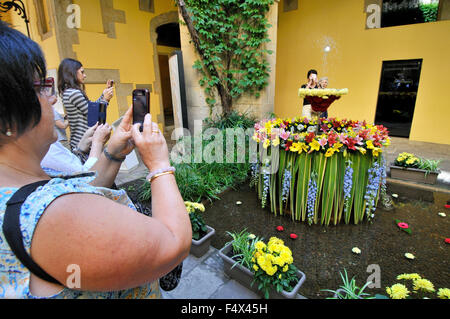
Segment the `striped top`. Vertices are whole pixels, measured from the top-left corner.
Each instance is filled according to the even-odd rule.
[[[82,92],[78,89],[68,88],[63,93],[63,104],[68,118],[70,129],[70,145],[72,150],[77,148],[78,144],[89,127],[88,126],[88,103],[89,101]],[[102,96],[95,102],[100,102],[100,100],[103,100],[103,93]]]

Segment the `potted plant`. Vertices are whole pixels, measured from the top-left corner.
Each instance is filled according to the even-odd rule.
[[[322,290],[323,291],[334,293],[334,296],[326,299],[374,299],[377,297],[372,297],[368,294],[363,291],[373,282],[367,282],[362,288],[356,287],[356,282],[354,277],[349,281],[346,269],[344,267],[344,272],[345,276],[341,273],[340,273],[343,283],[340,288],[335,291],[326,289]]]
[[[267,299],[292,299],[296,298],[298,291],[306,278],[305,274],[296,268],[293,264],[292,253],[282,240],[272,236],[267,245],[260,239],[244,230],[239,234],[231,235],[235,239],[226,245],[219,253],[224,262],[225,273],[252,291]]]
[[[190,252],[193,255],[198,258],[202,257],[203,255],[207,253],[210,247],[211,238],[215,233],[215,229],[207,225],[200,214],[206,210],[203,204],[190,202],[185,202],[185,205],[190,217],[191,224],[192,230],[192,242]]]
[[[440,172],[439,167],[440,160],[432,160],[418,157],[413,154],[404,152],[398,155],[393,165],[390,166],[391,176],[393,178],[429,184],[435,184],[438,176]]]

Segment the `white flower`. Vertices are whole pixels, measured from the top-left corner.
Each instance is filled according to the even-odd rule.
[[[354,247],[352,250],[353,253],[357,254],[361,254],[361,250],[357,247]]]
[[[237,201],[236,204],[237,205],[242,205],[242,202],[241,201]]]
[[[406,258],[411,260],[415,259],[415,256],[413,254],[409,253],[405,253],[405,255],[404,255]]]
[[[393,199],[394,198],[398,198],[399,197],[398,194],[392,194]]]
[[[438,215],[442,217],[446,217],[446,214],[442,212],[439,212]]]

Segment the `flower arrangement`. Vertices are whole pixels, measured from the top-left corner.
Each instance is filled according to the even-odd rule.
[[[411,168],[417,168],[419,167],[420,159],[413,154],[405,152],[404,152],[400,154],[399,154],[396,159],[394,163],[397,166]]]
[[[397,283],[391,286],[386,288],[387,293],[391,299],[408,299],[412,298],[413,294],[417,294],[421,296],[419,297],[426,298],[425,294],[434,293],[436,292],[435,288],[432,282],[424,278],[420,275],[416,273],[409,274],[402,274],[396,277],[397,280],[411,281],[412,285],[412,290],[408,289],[407,285],[402,283]],[[440,299],[450,299],[450,289],[446,288],[440,288],[437,292],[437,297]]]
[[[335,89],[331,88],[321,89],[310,89],[302,88],[300,89],[299,90],[299,95],[302,99],[303,98],[307,96],[315,96],[320,97],[326,99],[330,96],[340,96],[347,95],[349,91],[347,88],[343,89]]]
[[[385,192],[386,164],[383,155],[384,148],[391,144],[387,129],[381,125],[374,125],[359,121],[343,120],[335,118],[311,120],[304,117],[289,119],[274,118],[264,120],[256,124],[253,138],[267,153],[280,152],[275,158],[278,162],[278,171],[270,175],[266,169],[271,163],[269,158],[252,166],[252,185],[256,185],[263,208],[270,203],[270,208],[273,213],[290,214],[293,220],[308,222],[310,225],[320,223],[328,226],[332,220],[335,225],[343,219],[348,224],[353,216],[354,223],[358,223],[364,219],[371,220],[375,217],[374,213],[381,193]]]
[[[206,224],[202,217],[200,213],[205,212],[205,208],[203,204],[186,201],[185,204],[186,209],[189,214],[192,230],[192,237],[194,240],[198,240],[207,234],[207,229]]]
[[[393,164],[396,166],[407,168],[415,168],[424,170],[430,172],[438,172],[439,168],[440,160],[434,160],[418,157],[411,153],[404,152],[399,154]]]
[[[255,132],[253,138],[256,142],[261,143],[266,150],[270,146],[279,147],[284,150],[299,154],[319,152],[324,153],[327,158],[339,153],[358,152],[364,155],[369,152],[376,158],[382,153],[384,147],[389,146],[391,142],[388,134],[388,130],[382,125],[374,125],[363,122],[337,119],[337,118],[310,120],[305,117],[283,119],[279,118],[275,119],[263,120],[255,125]],[[319,128],[319,133],[316,135],[317,128]]]
[[[258,283],[258,289],[263,291],[265,298],[268,299],[270,290],[274,287],[278,293],[282,291],[282,290],[290,292],[297,283],[298,282],[297,269],[293,264],[292,252],[284,243],[280,238],[272,237],[267,244],[262,241],[255,242],[255,249],[252,260],[252,270],[254,274],[254,283]]]

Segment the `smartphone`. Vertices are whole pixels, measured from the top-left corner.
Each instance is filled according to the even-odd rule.
[[[145,117],[149,112],[150,114],[150,94],[148,89],[135,89],[133,92],[133,125],[138,123],[141,124],[140,130],[142,133],[143,127],[143,125]]]
[[[109,88],[113,87],[115,82],[114,80],[109,80],[108,82]]]
[[[106,124],[106,117],[107,103],[102,101],[102,102],[99,103],[99,108],[98,121],[100,125],[102,125]]]

